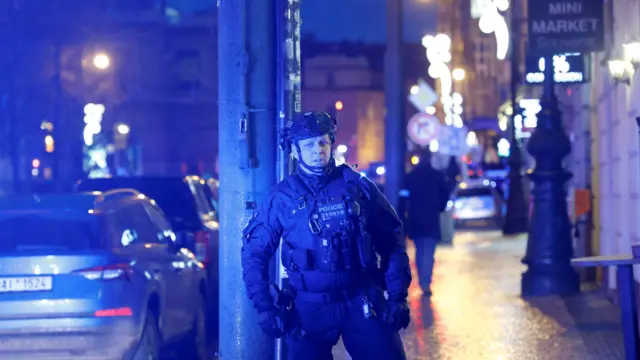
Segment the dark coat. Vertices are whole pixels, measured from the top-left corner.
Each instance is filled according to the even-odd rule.
[[[411,239],[426,237],[441,241],[440,215],[446,208],[447,204],[450,199],[451,189],[445,178],[443,173],[435,169],[428,163],[425,165],[418,165],[412,172],[407,175],[405,190],[403,194],[405,204],[403,207],[406,211],[406,221],[405,226],[407,234]]]

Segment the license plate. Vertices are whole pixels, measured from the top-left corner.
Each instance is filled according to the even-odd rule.
[[[4,278],[0,278],[0,292],[17,292],[40,291],[48,291],[52,289],[52,277],[45,277],[26,277]]]
[[[488,223],[486,221],[480,220],[471,220],[467,221],[466,225],[471,226],[484,226]]]

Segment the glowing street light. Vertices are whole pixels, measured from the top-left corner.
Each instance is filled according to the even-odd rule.
[[[104,53],[99,53],[95,55],[93,59],[93,63],[95,67],[101,70],[103,70],[107,69],[110,65],[110,59],[108,55]]]
[[[52,135],[46,135],[44,140],[45,144],[45,151],[48,153],[53,153],[54,151],[54,149],[55,143]]]
[[[450,98],[452,89],[452,73],[447,64],[451,61],[451,38],[445,34],[441,33],[436,35],[427,35],[422,38],[422,44],[426,49],[426,55],[430,63],[428,70],[428,74],[435,79],[439,79],[440,83],[440,94],[445,113],[449,113],[448,99]],[[447,122],[448,126],[452,122]]]
[[[625,56],[625,60],[629,61],[636,69],[640,67],[640,42],[634,41],[636,42],[629,43],[623,45],[624,49]]]
[[[482,32],[486,34],[494,33],[496,40],[496,55],[499,60],[505,60],[509,47],[509,30],[505,18],[500,12],[504,12],[508,10],[510,5],[508,0],[494,0],[492,1],[485,1],[481,4],[479,4],[480,17],[479,22],[479,27]]]
[[[117,130],[121,135],[125,135],[129,134],[130,130],[130,128],[128,125],[124,124],[118,124],[117,126]]]
[[[453,80],[457,81],[461,81],[465,79],[466,74],[465,70],[460,68],[457,68],[453,70],[452,73]]]
[[[608,62],[608,66],[610,74],[616,82],[621,82],[629,85],[631,78],[634,74],[635,70],[632,63],[628,61],[624,60],[611,60]]]

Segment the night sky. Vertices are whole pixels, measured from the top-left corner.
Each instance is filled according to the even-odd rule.
[[[320,42],[340,42],[344,40],[356,41],[360,40],[371,43],[385,43],[385,12],[386,0],[301,0],[302,14],[303,23],[302,28],[303,33],[313,33]],[[422,37],[427,33],[434,33],[436,28],[435,0],[404,0],[405,16],[404,36],[406,42],[420,43]]]
[[[301,0],[303,25],[302,30],[304,34],[313,33],[319,41],[326,42],[357,41],[361,40],[370,43],[385,43],[385,10],[386,0]],[[403,0],[405,9],[405,41],[419,43],[423,35],[435,32],[436,27],[435,0]],[[167,4],[183,11],[202,10],[216,5],[217,0],[167,0]]]

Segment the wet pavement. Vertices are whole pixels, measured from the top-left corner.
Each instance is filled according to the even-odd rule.
[[[617,308],[596,292],[565,299],[554,297],[535,298],[524,300],[519,296],[521,274],[526,268],[520,262],[525,250],[526,237],[503,238],[499,232],[462,232],[457,234],[453,247],[439,247],[433,281],[433,297],[429,300],[422,299],[415,281],[417,275],[413,269],[414,283],[411,290],[412,325],[401,333],[408,359],[423,360],[583,360],[623,359],[622,339]],[[335,360],[350,359],[340,343],[334,350]],[[410,245],[409,252],[413,260],[413,249]]]

